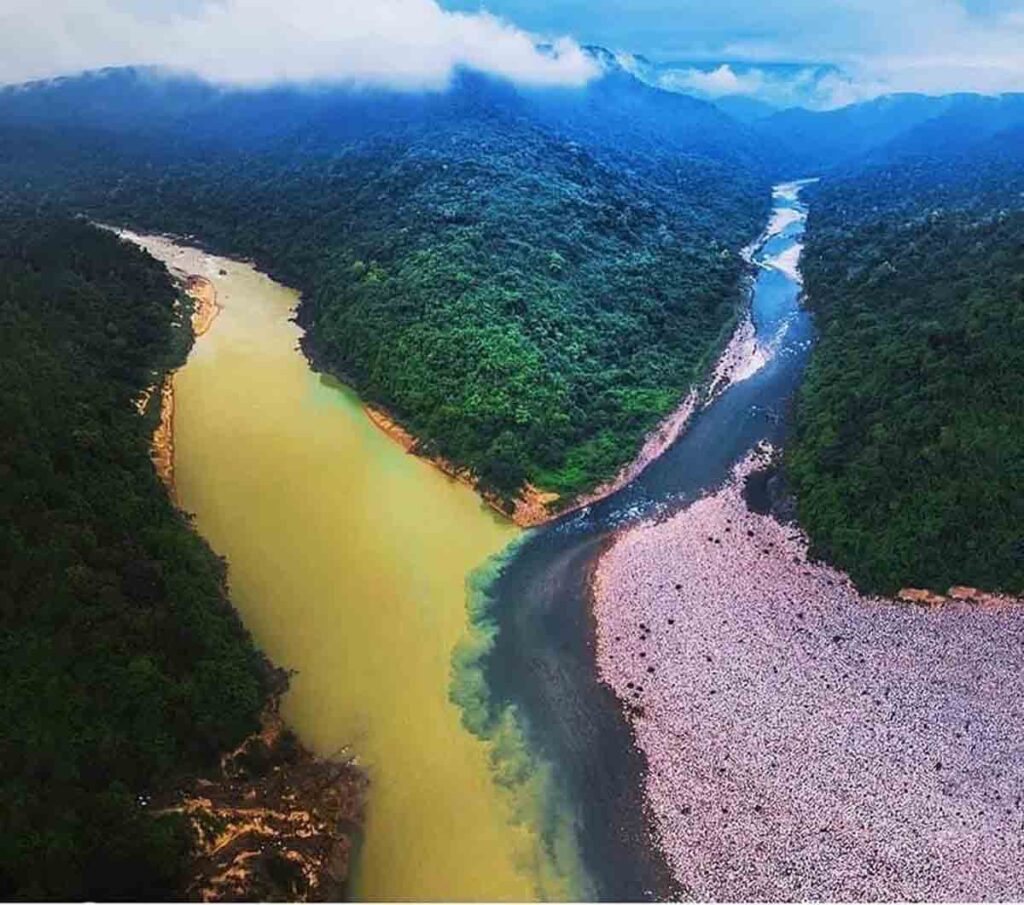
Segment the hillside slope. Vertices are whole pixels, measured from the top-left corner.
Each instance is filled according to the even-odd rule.
[[[796,410],[796,427],[788,452],[788,469],[799,503],[799,514],[818,552],[845,568],[866,590],[890,592],[908,584],[943,591],[955,583],[1014,592],[1024,591],[1024,352],[1024,131],[1010,130],[957,153],[908,156],[895,163],[824,183],[815,191],[803,267],[808,298],[821,333]]]
[[[908,155],[949,156],[982,144],[1005,130],[1024,124],[1024,94],[1009,94],[993,97],[974,94],[955,94],[935,97],[917,94],[895,94],[825,112],[797,109],[785,110],[760,120],[752,128],[783,155],[785,170],[793,176],[848,174],[854,169],[870,166],[883,166]]]
[[[611,476],[636,451],[644,435],[685,394],[729,329],[739,299],[742,262],[736,252],[757,234],[768,209],[768,176],[753,166],[755,138],[706,103],[649,88],[618,71],[581,93],[526,91],[465,71],[446,92],[414,94],[334,89],[228,92],[191,81],[169,81],[143,71],[114,71],[0,92],[0,191],[148,229],[193,235],[223,252],[247,257],[303,291],[302,318],[316,363],[355,384],[367,399],[386,408],[422,440],[422,449],[469,468],[485,487],[511,498],[525,481],[570,496]],[[635,127],[631,135],[608,118],[620,103]]]
[[[5,213],[0,218],[0,347],[0,554],[0,721],[0,896],[6,899],[149,899],[179,896],[193,839],[185,821],[175,814],[152,814],[146,803],[178,776],[215,767],[218,757],[256,729],[270,690],[270,672],[227,600],[224,566],[170,503],[147,455],[154,414],[139,416],[135,402],[163,371],[181,361],[192,338],[176,307],[176,292],[162,266],[107,234],[79,223]]]

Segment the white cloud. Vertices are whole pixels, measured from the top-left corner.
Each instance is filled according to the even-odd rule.
[[[782,106],[798,103],[825,109],[901,90],[935,94],[963,91],[990,93],[1024,90],[1024,0],[776,0],[770,3],[739,0],[587,0],[590,17],[580,17],[583,38],[619,43],[618,30],[630,35],[630,49],[662,61],[684,61],[674,66],[670,81],[661,69],[665,86],[709,97],[750,96]],[[600,16],[598,11],[624,7],[628,1],[629,16]],[[586,33],[590,21],[596,21],[605,31]],[[800,64],[784,72],[765,64]],[[507,8],[518,0],[489,0]],[[537,8],[563,9],[561,4],[548,4]]]
[[[667,87],[673,87],[682,90],[691,90],[714,98],[733,95],[759,95],[764,89],[765,78],[761,71],[755,70],[738,75],[728,64],[723,64],[710,71],[694,68],[676,70],[666,73],[662,80]]]
[[[994,0],[982,13],[959,0],[837,0],[825,4],[792,3],[787,7],[773,7],[780,21],[770,29],[762,22],[755,37],[726,41],[707,55],[696,54],[693,58],[744,60],[742,64],[681,65],[657,74],[664,87],[710,98],[740,96],[756,98],[781,107],[796,105],[828,110],[895,92],[938,94],[967,91],[991,94],[1024,90],[1024,0]],[[830,66],[773,67],[769,64],[810,59],[828,60]]]
[[[934,94],[962,91],[993,93],[1024,90],[1024,0],[976,4],[959,0],[835,0],[829,3],[805,4],[800,0],[798,16],[793,9],[777,9],[779,16],[778,34],[762,39],[728,41],[718,50],[724,58],[771,61],[814,58],[838,63],[844,73],[827,76],[821,83],[820,106],[833,106],[897,91],[911,91]]]
[[[350,81],[399,87],[442,87],[456,67],[464,65],[529,84],[583,84],[600,71],[575,42],[563,37],[553,41],[549,51],[537,50],[537,38],[487,13],[454,13],[443,10],[435,0],[201,0],[154,5],[143,0],[2,0],[0,7],[0,84],[108,66],[150,64],[189,71],[218,82],[252,86],[276,82]]]
[[[661,87],[710,99],[737,96],[754,98],[781,108],[792,106],[805,106],[821,109],[834,107],[873,96],[877,85],[856,81],[834,67],[816,66],[787,66],[781,71],[762,64],[746,64],[722,64],[715,66],[683,66],[659,69],[654,79]]]

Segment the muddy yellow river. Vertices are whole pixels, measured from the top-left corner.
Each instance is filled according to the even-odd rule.
[[[229,563],[232,598],[255,639],[276,664],[296,671],[283,712],[305,743],[323,756],[350,749],[369,770],[372,784],[365,840],[355,868],[353,896],[365,899],[527,899],[560,893],[543,882],[544,856],[529,820],[513,819],[516,802],[492,780],[488,745],[467,732],[448,696],[452,650],[466,630],[466,575],[515,536],[515,530],[484,506],[473,493],[404,451],[369,422],[354,394],[315,375],[298,349],[299,329],[289,321],[297,295],[247,266],[153,238],[136,239],[176,271],[211,278],[222,310],[175,378],[175,480],[179,505],[196,516],[197,528]]]

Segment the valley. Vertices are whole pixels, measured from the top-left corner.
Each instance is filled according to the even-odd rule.
[[[5,666],[2,837],[0,892],[16,898],[267,898],[393,900],[913,899],[1019,897],[1019,669],[1024,568],[1024,95],[894,93],[826,110],[714,102],[660,85],[667,70],[591,45],[579,51],[595,75],[573,84],[537,83],[461,65],[439,86],[210,82],[188,72],[126,65],[0,89],[0,412],[11,429],[0,440],[0,662]]]

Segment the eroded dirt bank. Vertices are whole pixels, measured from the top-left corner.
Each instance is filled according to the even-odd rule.
[[[217,773],[187,781],[157,807],[186,815],[196,840],[185,891],[187,898],[202,901],[328,901],[340,899],[346,892],[355,842],[361,832],[368,778],[344,750],[331,757],[316,757],[301,744],[279,715],[279,702],[289,683],[284,671],[275,671],[276,689],[262,719],[262,730],[222,759]],[[164,252],[164,261],[172,251],[181,261],[170,269],[192,301],[191,328],[197,340],[209,331],[221,309],[212,280],[188,271],[200,263],[159,237],[145,237],[151,249]],[[173,497],[175,491],[174,468],[175,375],[172,370],[136,403],[141,415],[145,411],[153,394],[159,389],[160,414],[150,449],[155,469]],[[124,236],[145,246],[142,238],[125,232]]]
[[[175,402],[174,383],[175,371],[166,374],[160,388],[160,416],[152,438],[150,454],[158,475],[173,496],[174,492],[174,420]],[[187,275],[182,281],[184,289],[194,303],[191,318],[193,335],[197,340],[210,329],[219,311],[215,287],[209,279],[196,275]],[[149,397],[147,393],[145,400],[140,401],[143,411]]]
[[[486,504],[519,527],[533,527],[553,518],[548,506],[558,500],[558,494],[545,492],[529,484],[524,487],[509,509],[499,497],[482,489],[472,472],[458,467],[448,460],[441,457],[421,454],[418,448],[420,441],[380,407],[364,405],[363,410],[371,422],[406,451],[419,456],[450,477],[475,491]]]
[[[304,748],[281,720],[275,703],[265,712],[262,731],[223,758],[218,776],[193,780],[165,809],[186,814],[198,842],[192,861],[186,897],[200,901],[336,901],[345,896],[355,841],[362,825],[367,782],[365,774],[342,751],[333,759],[317,758]]]

